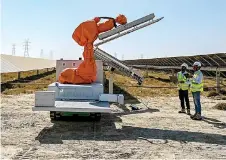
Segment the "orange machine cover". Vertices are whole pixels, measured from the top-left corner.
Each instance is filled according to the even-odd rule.
[[[110,19],[102,23],[98,23],[100,22],[100,18],[96,16],[93,20],[89,20],[82,23],[75,29],[72,35],[72,37],[80,46],[84,46],[84,50],[83,55],[84,61],[77,67],[79,68],[67,68],[61,72],[58,78],[58,82],[62,83],[73,84],[88,84],[92,83],[97,80],[96,79],[96,65],[94,56],[93,45],[94,42],[97,38],[99,33],[105,32],[112,29],[114,26],[114,20]],[[115,21],[120,24],[126,24],[127,22],[127,18],[123,15],[118,15],[120,16],[116,17]]]

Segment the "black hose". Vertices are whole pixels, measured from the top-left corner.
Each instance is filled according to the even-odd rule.
[[[100,17],[98,18],[108,19],[112,19],[114,24],[114,27],[117,28],[117,25],[115,19],[111,17]]]

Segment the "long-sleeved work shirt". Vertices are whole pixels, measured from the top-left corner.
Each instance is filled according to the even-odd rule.
[[[193,74],[198,76],[194,77],[194,75],[192,79],[195,83],[199,84],[202,83],[203,77],[203,75],[201,71],[199,70],[197,71]],[[198,74],[198,72],[199,72],[199,73]]]

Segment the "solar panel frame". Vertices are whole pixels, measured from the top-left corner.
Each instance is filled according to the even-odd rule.
[[[214,53],[216,54],[212,54],[200,55],[202,54],[191,56],[187,56],[169,57],[157,58],[147,59],[127,60],[124,61],[127,65],[135,67],[136,65],[136,67],[140,66],[141,68],[145,66],[145,68],[149,67],[154,69],[155,68],[164,70],[169,69],[180,69],[180,65],[183,63],[187,63],[190,67],[190,70],[195,61],[199,61],[202,65],[201,71],[202,69],[204,73],[204,74],[210,76],[216,76],[216,72],[215,74],[217,68],[221,71],[221,75],[226,78],[226,53]]]

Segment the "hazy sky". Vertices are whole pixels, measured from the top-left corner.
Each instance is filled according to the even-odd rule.
[[[142,53],[144,58],[152,58],[157,57],[190,55],[211,53],[222,52],[226,52],[226,0],[134,0],[113,0],[109,1],[105,0],[22,0],[2,0],[1,10],[2,10],[1,19],[2,31],[2,44],[1,53],[8,54],[12,54],[12,44],[16,43],[16,55],[23,56],[24,48],[23,43],[28,37],[31,43],[29,49],[31,57],[40,57],[41,48],[47,58],[51,49],[53,53],[54,58],[75,59],[82,55],[83,48],[75,43],[71,37],[74,30],[81,22],[91,19],[97,16],[104,16],[115,17],[119,14],[123,14],[127,16],[129,22],[142,17],[151,13],[155,13],[156,18],[165,17],[160,22],[110,42],[100,47],[101,48],[113,55],[117,54],[117,58],[121,59],[123,54],[124,59],[133,59],[140,58]]]

